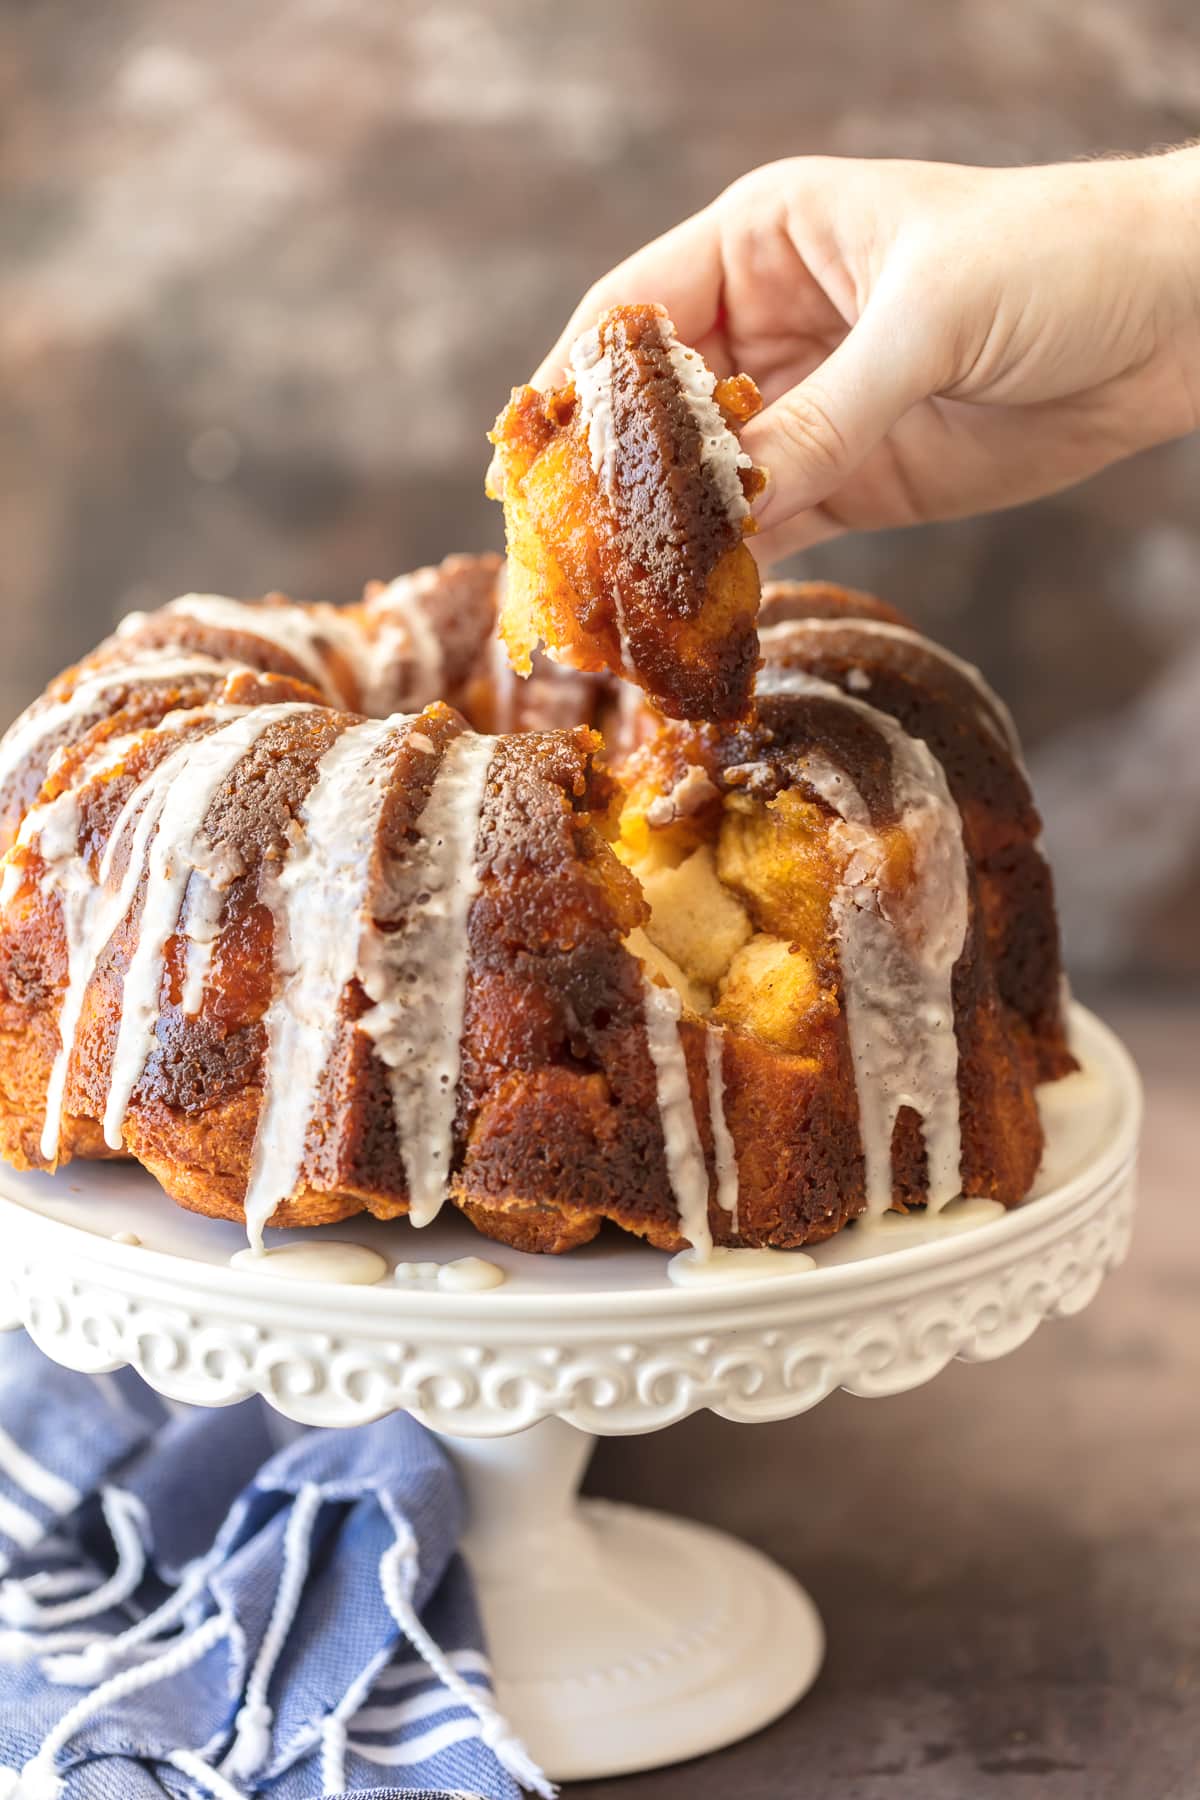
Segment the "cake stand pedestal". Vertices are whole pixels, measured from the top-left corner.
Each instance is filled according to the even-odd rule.
[[[557,1780],[623,1773],[678,1762],[738,1740],[780,1716],[809,1688],[819,1669],[825,1642],[819,1616],[804,1590],[770,1560],[722,1532],[646,1510],[575,1496],[594,1438],[559,1420],[547,1420],[514,1438],[447,1441],[466,1482],[473,1521],[464,1546],[477,1582],[497,1683],[498,1702],[545,1769]]]
[[[477,1578],[502,1705],[540,1763],[558,1780],[613,1775],[684,1759],[735,1741],[784,1712],[811,1684],[822,1658],[821,1623],[803,1590],[760,1554],[709,1528],[644,1511],[575,1497],[594,1435],[656,1431],[704,1407],[745,1424],[803,1413],[837,1388],[879,1398],[924,1384],[955,1358],[983,1362],[1017,1348],[1045,1318],[1078,1312],[1125,1253],[1132,1219],[1140,1098],[1136,1072],[1118,1041],[1078,1007],[1072,1025],[1083,1072],[1045,1090],[1047,1154],[1035,1194],[1022,1208],[966,1229],[921,1219],[847,1230],[815,1252],[817,1263],[746,1283],[670,1284],[662,1257],[615,1234],[564,1260],[486,1248],[509,1277],[501,1287],[470,1293],[288,1282],[229,1264],[242,1234],[171,1208],[148,1176],[124,1165],[73,1165],[54,1177],[0,1175],[0,1326],[24,1325],[52,1358],[94,1373],[132,1364],[153,1387],[174,1400],[220,1406],[259,1393],[287,1417],[307,1425],[353,1425],[406,1409],[443,1436],[462,1471],[471,1508],[466,1549]],[[356,1220],[327,1234],[370,1245],[394,1262],[415,1256],[445,1261],[485,1249],[460,1218],[440,1221],[415,1240],[404,1229]]]

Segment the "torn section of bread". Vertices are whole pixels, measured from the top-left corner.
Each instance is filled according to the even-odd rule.
[[[616,853],[636,877],[650,916],[625,941],[653,978],[672,986],[692,1011],[791,1051],[802,1050],[822,993],[817,964],[827,959],[830,903],[838,878],[839,858],[831,851],[827,814],[798,788],[784,788],[769,799],[726,787],[719,771],[682,758],[688,751],[704,754],[698,743],[678,745],[669,731],[637,755],[625,770],[626,796],[617,827]],[[663,798],[678,794],[684,804],[662,806]]]
[[[661,306],[615,307],[575,341],[569,383],[545,396],[528,387],[515,390],[490,437],[496,448],[487,491],[505,505],[510,570],[500,628],[515,670],[525,675],[539,641],[554,658],[583,670],[612,672],[637,683],[661,712],[679,718],[731,720],[748,712],[758,660],[756,621],[760,596],[757,568],[743,539],[754,529],[750,506],[766,479],[740,447],[737,432],[762,406],[758,390],[745,374],[719,380],[696,351],[681,343]]]
[[[799,944],[759,932],[734,956],[722,981],[712,1017],[716,1024],[735,1026],[791,1053],[803,1053],[812,1041],[812,1015],[821,1002],[821,990],[814,963]]]
[[[714,854],[710,846],[701,846],[676,867],[645,871],[641,881],[642,892],[651,910],[650,933],[657,944],[695,980],[710,988],[716,985],[736,954],[754,933],[746,910],[718,878]]]

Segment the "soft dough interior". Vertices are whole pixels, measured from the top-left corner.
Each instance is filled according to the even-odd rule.
[[[625,940],[652,977],[674,988],[689,1009],[722,1025],[733,1025],[792,1052],[802,1052],[813,1010],[825,1000],[817,970],[829,927],[829,910],[837,872],[827,844],[827,817],[792,790],[766,801],[738,792],[712,801],[696,815],[652,825],[654,801],[635,785],[621,814],[615,849],[638,880],[650,918]]]

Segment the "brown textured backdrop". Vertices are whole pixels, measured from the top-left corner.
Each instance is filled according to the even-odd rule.
[[[611,0],[601,9],[547,0],[235,0],[3,1],[0,19],[0,713],[5,717],[124,611],[189,589],[352,598],[365,578],[499,539],[499,517],[481,496],[485,427],[591,276],[758,161],[802,151],[1011,162],[1147,147],[1188,136],[1200,115],[1200,43],[1192,0],[1009,0],[841,0],[837,7],[792,1]],[[828,546],[805,567],[879,589],[982,664],[1010,698],[1026,736],[1058,869],[1072,965],[1084,974],[1200,974],[1200,441],[1153,453],[1066,496],[1000,518]]]

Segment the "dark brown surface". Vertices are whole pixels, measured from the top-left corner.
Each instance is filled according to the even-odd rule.
[[[613,442],[611,477],[603,480],[593,464],[589,424],[579,405],[574,380],[544,395],[529,386],[515,388],[490,437],[496,449],[487,491],[504,502],[509,568],[501,630],[516,668],[522,671],[538,638],[559,659],[579,670],[629,676],[659,710],[672,717],[717,720],[740,718],[748,712],[758,655],[755,622],[761,592],[758,568],[743,543],[751,519],[733,517],[701,455],[700,433],[669,358],[662,308],[651,304],[614,308],[599,321],[599,343],[612,365],[610,428]],[[743,417],[750,418],[762,403],[749,376],[736,376],[726,384]],[[763,477],[752,469],[742,479],[748,494]]]
[[[642,604],[659,604],[669,617],[694,618],[703,608],[709,579],[718,560],[742,538],[740,522],[731,518],[714,480],[703,465],[701,433],[670,358],[671,337],[661,315],[650,307],[615,308],[602,324],[602,343],[612,358],[612,428],[616,445],[614,465],[615,506],[627,553],[627,572],[647,589]]]
[[[884,638],[880,647],[850,621],[869,617],[878,603],[824,584],[768,583],[763,623],[790,622],[787,636],[769,639],[769,659],[788,666],[795,645],[798,666],[852,694],[852,672],[868,672],[870,704],[897,719],[907,733],[929,745],[944,769],[951,792],[962,813],[964,837],[979,874],[981,899],[1000,995],[1030,1026],[1039,1078],[1049,1080],[1074,1066],[1063,1039],[1061,1013],[1061,962],[1053,882],[1042,851],[1040,820],[1021,760],[1008,753],[1006,721],[982,692],[940,655],[939,648]],[[826,628],[813,634],[802,627],[809,593],[812,597],[811,618],[821,620]],[[826,627],[841,614],[844,629],[832,634]]]
[[[1200,1792],[1200,1456],[1195,1430],[1199,1377],[1196,1071],[1200,1063],[1200,1011],[1117,1002],[1103,1009],[1137,1055],[1149,1090],[1141,1210],[1131,1258],[1080,1318],[1044,1325],[1021,1351],[988,1366],[953,1365],[926,1388],[879,1403],[838,1394],[806,1416],[774,1426],[735,1426],[704,1415],[661,1435],[602,1443],[588,1478],[591,1490],[697,1517],[746,1537],[790,1568],[812,1592],[828,1629],[828,1660],[815,1688],[792,1714],[746,1743],[687,1766],[619,1781],[571,1785],[565,1800],[1189,1800]]]
[[[620,787],[594,763],[601,740],[582,724],[572,732],[503,734],[491,753],[477,852],[481,888],[472,908],[452,1197],[482,1232],[523,1249],[562,1252],[589,1241],[607,1220],[665,1250],[684,1246],[647,1029],[642,970],[623,942],[648,916],[644,896],[598,826]],[[734,793],[740,847],[726,876],[756,928],[790,941],[798,956],[785,1010],[733,985],[720,996],[725,1122],[737,1154],[742,1193],[736,1229],[716,1197],[714,1120],[706,1063],[709,1023],[690,1014],[678,1027],[700,1142],[710,1174],[709,1222],[715,1243],[792,1248],[831,1236],[866,1203],[844,985],[830,917],[829,818],[800,794],[808,750],[830,756],[869,807],[876,830],[903,826],[886,734],[834,696],[778,693],[735,734],[701,726],[710,778],[761,768],[795,803],[788,826],[749,791]],[[191,827],[230,860],[220,924],[198,1011],[186,1009],[182,936],[167,938],[156,1042],[123,1113],[123,1144],[180,1204],[213,1217],[240,1218],[267,1081],[264,1027],[276,969],[268,891],[327,752],[350,718],[286,675],[243,669],[223,689],[252,707],[279,694],[305,703],[270,723]],[[888,637],[864,638],[854,655],[881,704],[942,755],[963,816],[968,926],[952,979],[966,1191],[1014,1205],[1030,1188],[1042,1147],[1033,1089],[1038,1071],[1062,1070],[1057,941],[1049,895],[1018,863],[989,901],[995,852],[1032,847],[1037,823],[1009,752],[978,720],[978,698],[969,683],[954,697],[913,678],[896,708],[884,677],[909,664],[911,648]],[[47,1166],[39,1145],[68,972],[64,921],[42,832],[13,848],[21,881],[0,927],[0,1152],[18,1168]],[[350,1028],[368,1004],[356,987],[340,1009],[295,1186],[270,1216],[277,1226],[329,1224],[365,1209],[384,1219],[408,1210],[384,1067]],[[175,711],[173,686],[157,678],[142,691],[125,679],[111,688],[112,720],[80,712],[70,768],[83,764],[72,827],[90,856],[132,853],[111,837],[136,787],[186,740],[219,720]],[[147,873],[133,870],[132,903],[85,984],[54,1161],[90,1151],[109,1091],[125,973],[140,933]],[[413,818],[431,794],[438,759],[463,728],[461,717],[437,701],[391,739],[381,775],[387,794],[369,909],[386,931],[430,898],[408,890]],[[96,654],[179,645],[300,667],[271,622],[305,614],[281,601],[235,607],[233,627],[164,608]],[[1007,929],[1032,922],[1045,1017],[1026,1018],[1004,1005],[995,986],[990,915]],[[929,1173],[919,1114],[903,1106],[893,1129],[893,1195],[904,1206],[924,1197]],[[650,745],[635,766],[643,800],[673,788],[681,727],[667,725],[665,764]],[[96,770],[88,746],[126,717],[131,698],[151,733]],[[921,903],[914,863],[891,849],[885,892]],[[358,656],[337,653],[331,611],[307,615],[326,626],[325,681],[341,663],[353,692]],[[678,856],[716,834],[720,811],[679,824]],[[992,799],[1005,769],[1023,804],[1010,822]],[[803,674],[804,656],[789,639],[767,652]],[[446,564],[418,579],[452,593],[460,582]],[[70,694],[78,669],[52,691]]]

